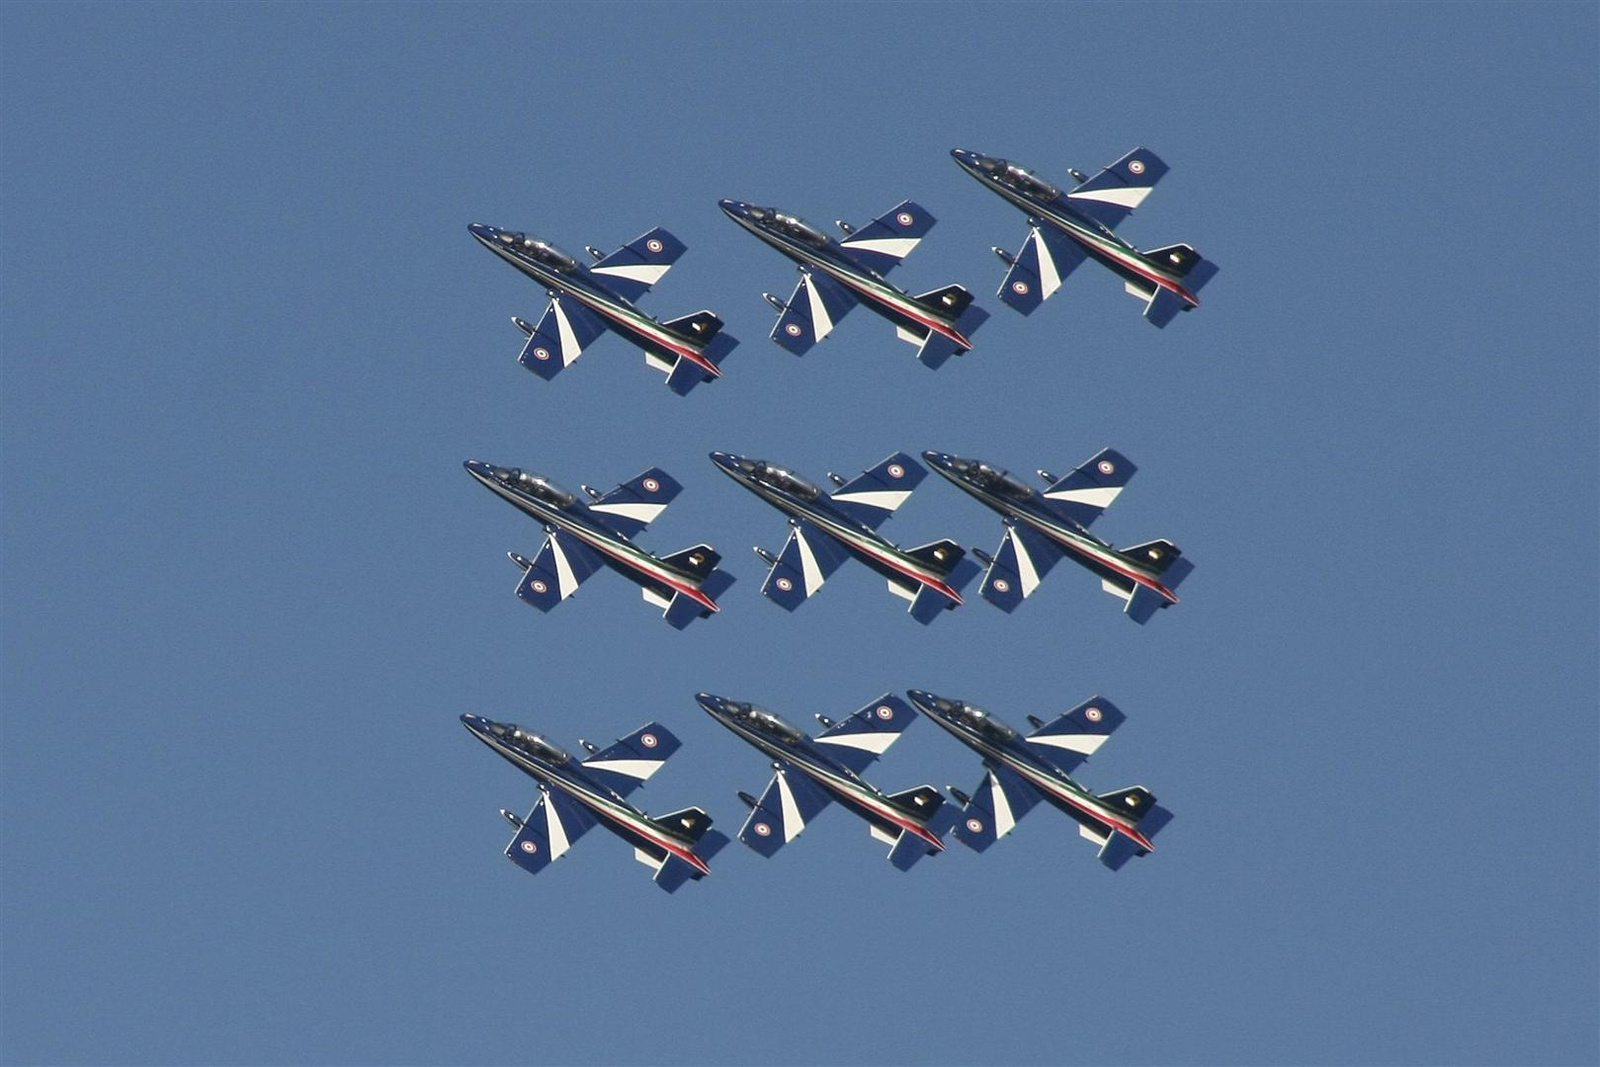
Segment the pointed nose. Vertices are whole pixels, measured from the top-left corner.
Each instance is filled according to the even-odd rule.
[[[738,219],[748,217],[750,204],[746,202],[725,198],[718,201],[719,208],[726,214],[732,218]]]
[[[726,705],[725,698],[706,692],[696,693],[696,700],[704,710],[714,715],[720,713]]]
[[[493,478],[494,466],[478,460],[468,460],[463,463],[464,468],[478,480],[485,480]]]
[[[922,452],[923,458],[931,465],[941,470],[949,469],[952,457],[948,454],[931,450],[926,450]]]
[[[483,224],[474,223],[468,225],[468,231],[475,238],[481,242],[488,243],[494,239],[496,232],[494,227]]]
[[[719,451],[712,451],[709,455],[712,461],[725,470],[731,471],[736,469],[740,457],[736,454]]]

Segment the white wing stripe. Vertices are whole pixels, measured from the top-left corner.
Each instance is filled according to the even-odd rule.
[[[1080,734],[1075,735],[1031,736],[1026,738],[1030,743],[1060,748],[1085,755],[1092,755],[1104,744],[1109,735]]]
[[[558,859],[570,849],[571,844],[554,806],[547,797],[545,801],[547,832],[550,842],[550,857],[552,861]]]
[[[820,341],[833,329],[834,324],[829,315],[825,305],[815,286],[808,275],[802,283],[808,297],[809,307],[811,314],[814,337],[816,341]]]
[[[577,589],[580,584],[563,549],[558,541],[552,537],[547,542],[551,550],[552,557],[556,565],[560,599],[564,600],[572,595]]]
[[[1046,498],[1084,504],[1104,509],[1111,505],[1122,490],[1123,486],[1113,486],[1109,487],[1085,487],[1044,493]]]
[[[825,581],[810,545],[800,530],[796,529],[794,533],[801,560],[803,583],[808,597],[816,592]]]
[[[995,817],[994,831],[997,838],[1004,836],[1014,828],[1016,821],[1003,788],[997,776],[991,771],[989,775],[989,781],[991,788],[991,796]]]
[[[561,356],[563,367],[568,366],[581,354],[581,347],[578,342],[575,334],[560,301],[553,301],[551,306],[556,318],[562,351]]]
[[[639,264],[635,265],[622,265],[602,266],[590,268],[592,273],[617,277],[641,283],[647,286],[654,286],[668,271],[671,265],[651,264]]]
[[[913,494],[908,490],[883,490],[881,491],[859,491],[848,493],[839,493],[834,495],[834,500],[856,503],[892,512],[902,505]]]
[[[1125,188],[1113,188],[1069,193],[1069,199],[1080,199],[1107,203],[1128,208],[1130,210],[1136,209],[1151,192],[1153,187],[1127,187]]]
[[[1062,281],[1057,267],[1050,253],[1049,248],[1036,228],[1031,231],[1031,240],[1034,242],[1040,267],[1040,298],[1045,300],[1061,287]]]
[[[584,767],[612,772],[634,778],[643,781],[647,780],[664,766],[664,761],[624,759],[611,759],[609,760],[592,760],[584,762]]]
[[[852,239],[841,242],[843,247],[864,250],[903,259],[919,244],[920,238],[878,238],[876,239]]]
[[[666,508],[666,504],[643,502],[614,502],[591,505],[590,510],[607,514],[616,515],[646,524],[653,522]]]
[[[1033,563],[1014,529],[1009,529],[1007,535],[1011,543],[1017,562],[1018,575],[1022,586],[1021,591],[1024,598],[1028,597],[1039,585],[1041,581]]]
[[[800,834],[804,825],[796,802],[785,777],[781,772],[775,776],[779,787],[780,801],[783,815],[785,843],[791,841]]]
[[[833,744],[858,749],[882,755],[894,742],[899,737],[899,733],[883,732],[867,732],[853,734],[825,735],[815,738],[815,742]]]

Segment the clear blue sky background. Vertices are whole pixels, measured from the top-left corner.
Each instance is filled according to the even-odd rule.
[[[1597,10],[1594,5],[211,6],[10,4],[0,9],[3,178],[3,937],[0,1052],[6,1062],[1571,1063],[1597,1059],[1597,942]],[[466,736],[464,710],[601,742],[660,717],[686,744],[639,799],[654,812],[701,803],[731,832],[770,771],[692,703],[699,688],[765,703],[799,721],[912,686],[968,697],[1017,722],[1105,693],[1130,720],[1081,778],[1100,790],[1143,782],[1177,813],[1158,854],[1111,876],[1065,818],[1042,808],[984,857],[959,848],[901,875],[857,820],[832,810],[771,862],[732,845],[710,879],[667,897],[614,839],[597,835],[535,880],[505,861],[500,805],[526,811],[533,785]],[[711,467],[715,447],[851,474],[893,450],[935,448],[1061,471],[1112,444],[1142,469],[1099,530],[1120,543],[1171,536],[1198,565],[1181,606],[1138,628],[1084,571],[1065,565],[1012,617],[977,599],[925,630],[860,566],[792,616],[763,600],[752,544],[781,545],[784,521]],[[1060,180],[1144,143],[1174,169],[1123,233],[1144,247],[1188,240],[1223,268],[1201,309],[1156,332],[1111,275],[1088,264],[1030,320],[999,305],[993,244],[1018,247],[1024,220],[955,168],[952,145],[1010,156]],[[723,380],[681,401],[615,337],[548,385],[520,369],[510,314],[537,317],[543,295],[467,237],[473,220],[609,248],[665,224],[691,249],[644,305],[664,317],[711,306],[742,341]],[[794,271],[715,209],[725,195],[861,223],[910,195],[942,220],[896,278],[916,291],[962,281],[995,311],[971,355],[930,375],[880,319],[860,311],[802,361],[775,347],[760,289],[789,292]],[[721,616],[674,633],[617,577],[601,576],[550,617],[517,602],[505,549],[536,550],[540,533],[460,470],[470,456],[606,486],[660,463],[687,488],[642,542],[661,552],[710,539],[739,578]],[[999,523],[933,478],[886,529],[905,545],[945,536],[993,550]],[[977,783],[976,757],[922,722],[871,773],[881,787]]]

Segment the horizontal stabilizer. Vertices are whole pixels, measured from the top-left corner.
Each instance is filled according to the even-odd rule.
[[[931,370],[936,370],[952,356],[962,355],[970,349],[951,338],[930,329],[921,339],[916,359]],[[989,317],[989,312],[973,304],[960,315],[955,324],[955,330],[970,342],[972,335]]]
[[[1151,297],[1144,313],[1147,320],[1153,325],[1163,329],[1179,312],[1187,310],[1191,305],[1168,288],[1158,287]]]
[[[937,850],[933,849],[926,840],[907,830],[902,830],[888,854],[889,863],[901,871],[908,870],[924,856],[935,854]]]
[[[669,854],[658,869],[654,880],[659,887],[669,893],[673,893],[687,881],[705,877],[700,871],[687,861],[677,856]]]
[[[1127,598],[1125,614],[1134,621],[1142,625],[1148,621],[1158,610],[1168,607],[1171,602],[1145,585],[1135,584]]]
[[[647,353],[647,361],[667,372],[666,386],[677,395],[686,395],[699,384],[713,380],[715,376],[703,366],[683,356],[678,356],[670,362],[664,359],[658,361]],[[719,368],[727,356],[739,343],[730,334],[720,333],[708,340],[701,351],[701,356],[714,367]]]

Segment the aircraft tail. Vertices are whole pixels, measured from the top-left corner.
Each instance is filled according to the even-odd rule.
[[[908,550],[907,554],[935,571],[947,585],[958,594],[982,570],[977,564],[965,557],[965,550],[954,541],[942,540]],[[900,586],[891,578],[890,589],[910,601],[909,614],[924,626],[930,623],[944,611],[960,606],[961,601],[952,599],[943,592],[929,585]]]
[[[1135,816],[1136,827],[1147,840],[1151,840],[1173,817],[1170,811],[1158,805],[1153,795],[1141,787],[1133,787],[1100,795],[1099,799],[1113,805],[1121,812]],[[1084,829],[1083,834],[1101,842],[1098,859],[1111,870],[1119,870],[1131,859],[1148,854],[1149,850],[1133,838],[1121,832],[1113,832],[1102,840]]]
[[[1161,538],[1153,541],[1119,550],[1118,555],[1142,568],[1164,576],[1171,572],[1182,555],[1181,550],[1171,542]],[[1165,582],[1170,588],[1182,579],[1173,577]]]
[[[1218,268],[1187,244],[1177,244],[1141,253],[1147,258],[1181,278],[1190,293],[1196,293],[1217,274]],[[1164,327],[1181,311],[1191,310],[1195,305],[1167,289],[1157,286],[1153,292],[1130,284],[1129,291],[1148,298],[1145,316],[1154,326]]]
[[[935,837],[942,838],[954,826],[959,814],[938,790],[928,785],[924,785],[892,795],[888,798],[898,806],[916,814]],[[924,856],[936,854],[940,850],[930,846],[927,840],[909,831],[903,830],[895,839],[888,856],[890,863],[898,869],[906,871]]]
[[[683,336],[699,346],[703,358],[713,366],[718,368],[739,342],[730,335],[721,333],[724,323],[708,309],[693,314],[665,322],[664,326]],[[647,362],[667,372],[666,386],[679,395],[685,395],[701,382],[712,380],[715,376],[700,365],[680,355],[670,362],[652,353],[647,355]]]
[[[953,285],[918,295],[915,299],[945,318],[952,320],[956,332],[969,340],[974,332],[990,317],[988,312],[972,304],[973,295],[961,285]],[[937,369],[953,355],[959,355],[970,349],[939,332],[920,327],[900,327],[896,335],[909,342],[918,345],[917,359],[930,369]]]

